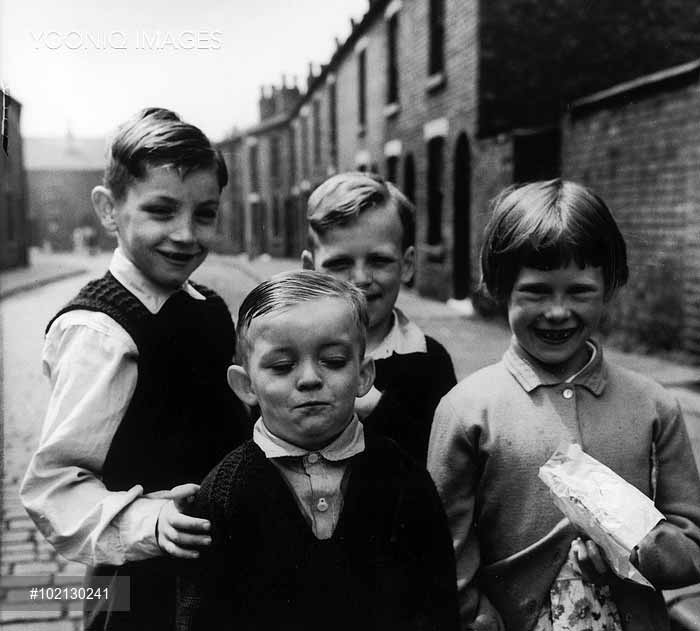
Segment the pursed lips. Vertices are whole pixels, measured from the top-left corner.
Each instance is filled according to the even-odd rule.
[[[327,402],[323,401],[308,401],[303,403],[302,403],[295,406],[295,408],[299,408],[316,407],[329,405]]]

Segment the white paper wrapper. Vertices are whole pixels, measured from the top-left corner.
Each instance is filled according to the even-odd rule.
[[[614,572],[619,576],[651,587],[651,585],[629,561],[632,550],[664,517],[655,507],[651,499],[606,466],[583,452],[579,445],[571,444],[566,446],[560,446],[548,461],[539,469],[539,477],[549,487],[554,503],[570,521],[603,549]]]

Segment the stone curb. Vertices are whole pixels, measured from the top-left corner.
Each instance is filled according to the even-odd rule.
[[[69,270],[47,277],[34,279],[10,288],[4,289],[0,287],[0,300],[28,291],[36,289],[49,284],[86,273],[88,270],[80,267],[79,269]]]

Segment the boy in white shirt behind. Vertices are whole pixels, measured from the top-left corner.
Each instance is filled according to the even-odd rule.
[[[213,291],[188,281],[190,274],[203,262],[215,237],[220,192],[227,182],[226,164],[203,133],[167,109],[147,108],[121,126],[111,144],[103,184],[92,191],[93,204],[105,228],[117,235],[118,245],[106,276],[87,284],[48,324],[42,364],[53,387],[40,443],[31,461],[20,492],[23,503],[40,530],[64,557],[90,565],[86,586],[110,586],[110,599],[86,601],[86,629],[170,630],[174,624],[175,566],[172,557],[197,558],[199,548],[210,544],[209,523],[183,515],[182,508],[208,470],[246,436],[246,411],[227,386],[225,374],[235,349],[235,329],[226,304]],[[129,612],[123,606],[127,586],[130,590]]]

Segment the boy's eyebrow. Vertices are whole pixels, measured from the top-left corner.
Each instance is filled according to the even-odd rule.
[[[523,282],[517,282],[514,287],[519,290],[527,290],[531,291],[536,290],[547,290],[550,288],[550,284],[542,281],[527,281]]]
[[[323,265],[326,265],[330,263],[335,263],[340,262],[351,261],[352,259],[351,255],[341,254],[337,254],[339,255],[334,255],[323,260]]]
[[[176,198],[163,194],[158,194],[148,198],[143,202],[145,206],[151,203],[166,203],[175,204],[179,205],[181,201]]]
[[[143,203],[143,205],[148,205],[154,203],[161,203],[172,204],[178,206],[182,204],[182,200],[165,194],[158,194],[154,196],[146,199]],[[220,198],[211,198],[206,200],[202,201],[197,204],[198,207],[208,205],[220,205]]]

